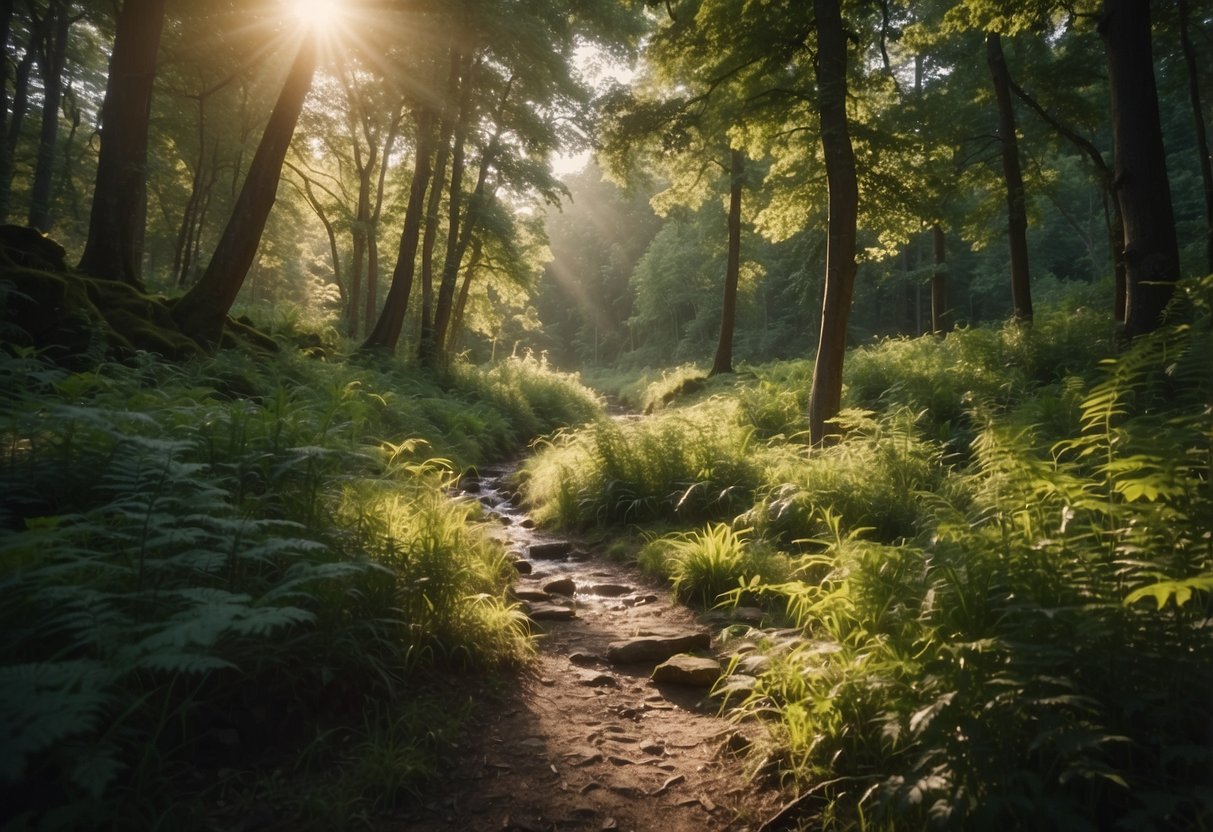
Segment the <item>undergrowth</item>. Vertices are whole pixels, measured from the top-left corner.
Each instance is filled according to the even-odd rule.
[[[149,356],[70,373],[27,351],[0,352],[0,445],[0,621],[6,635],[0,659],[0,815],[10,829],[191,827],[222,798],[203,792],[201,805],[178,800],[206,770],[244,768],[290,747],[308,747],[321,725],[353,724],[337,733],[355,740],[339,782],[352,807],[373,791],[375,811],[418,789],[443,749],[425,738],[432,726],[408,716],[427,702],[426,675],[516,665],[531,649],[525,618],[504,596],[511,568],[500,546],[483,531],[475,503],[457,503],[445,495],[464,467],[508,455],[542,432],[596,415],[597,403],[574,379],[551,373],[537,362],[512,362],[481,372],[463,367],[444,383],[399,368],[285,357],[255,360],[238,352],[176,365]],[[252,792],[273,792],[273,777],[256,775]],[[295,824],[319,822],[305,813]]]
[[[678,517],[683,531],[656,535],[639,550],[641,563],[666,575],[677,594],[703,605],[757,603],[795,626],[801,637],[791,650],[783,639],[733,715],[769,726],[768,760],[789,784],[806,793],[804,823],[826,829],[1213,829],[1213,499],[1213,277],[1183,286],[1168,325],[1115,354],[1110,323],[1088,312],[1043,314],[1034,327],[974,328],[935,338],[891,340],[849,354],[842,442],[825,449],[809,448],[801,430],[811,367],[805,362],[768,365],[694,407],[667,409],[646,423],[602,426],[558,437],[528,467],[527,493],[549,522],[583,525]],[[686,500],[697,494],[714,497],[686,512]],[[729,460],[724,469],[698,461]]]

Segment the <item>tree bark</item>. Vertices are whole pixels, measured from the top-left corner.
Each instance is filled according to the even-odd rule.
[[[62,95],[68,36],[73,21],[65,2],[56,2],[48,12],[50,20],[42,52],[39,58],[40,74],[43,80],[43,98],[39,142],[29,207],[29,225],[44,233],[50,232],[53,224],[51,205],[53,190],[54,169],[59,133],[59,113]]]
[[[932,332],[937,335],[942,335],[952,330],[954,322],[952,312],[948,305],[947,290],[948,286],[946,256],[946,238],[941,226],[937,221],[932,227],[933,268],[931,282],[931,302]]]
[[[1179,8],[1181,43],[1188,74],[1189,96],[1194,118],[1194,125],[1204,193],[1206,226],[1205,231],[1206,241],[1205,250],[1207,270],[1213,274],[1213,157],[1211,157],[1201,99],[1197,56],[1191,40],[1187,0],[1179,0]]]
[[[855,257],[857,234],[858,190],[855,160],[846,111],[846,39],[838,0],[814,0],[817,22],[819,111],[821,120],[821,135],[827,175],[829,208],[827,256],[821,327],[809,405],[810,440],[815,445],[821,445],[838,432],[829,422],[838,414],[841,404],[842,375],[856,267]]]
[[[166,0],[126,0],[119,13],[105,96],[101,112],[101,143],[87,240],[79,269],[94,277],[123,281],[140,286],[146,215],[146,180],[148,129],[159,42],[164,21]]]
[[[732,149],[730,155],[730,199],[727,223],[728,237],[728,249],[723,296],[721,326],[717,349],[710,375],[727,374],[733,373],[732,358],[740,259],[742,189],[745,166],[744,151]]]
[[[1099,25],[1108,58],[1112,116],[1116,194],[1123,218],[1127,285],[1125,335],[1130,339],[1158,328],[1179,274],[1178,246],[1161,127],[1152,56],[1149,0],[1105,0]]]
[[[283,164],[300,114],[311,85],[317,62],[316,35],[308,35],[295,57],[248,170],[247,175],[227,224],[207,268],[198,282],[174,307],[173,315],[183,331],[205,344],[217,345],[222,335],[224,322],[253,263],[267,219],[275,201]]]
[[[376,324],[363,344],[363,350],[376,349],[394,351],[398,343],[406,314],[413,283],[416,265],[416,257],[427,191],[430,186],[433,143],[432,115],[428,109],[422,108],[417,115],[417,129],[418,137],[415,165],[394,272],[389,290]],[[434,183],[434,187],[440,187],[439,183]]]
[[[1018,322],[1029,322],[1033,319],[1028,258],[1026,199],[1019,157],[1015,120],[1011,97],[1011,82],[998,32],[989,32],[986,39],[987,59],[992,74],[997,103],[1003,172],[1007,191],[1008,219],[1013,315]]]

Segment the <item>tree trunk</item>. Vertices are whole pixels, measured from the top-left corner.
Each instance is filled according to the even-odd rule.
[[[126,0],[119,13],[105,96],[101,112],[101,143],[87,240],[79,269],[93,277],[118,280],[140,286],[146,214],[146,180],[148,129],[159,42],[164,21],[166,0]]]
[[[394,351],[398,343],[411,294],[416,265],[416,259],[427,189],[430,185],[433,137],[431,112],[423,108],[417,115],[417,129],[418,137],[415,165],[397,258],[391,284],[376,324],[363,344],[363,350],[376,349]]]
[[[388,130],[381,153],[375,199],[369,222],[365,321],[369,322],[377,319],[379,272],[378,225],[381,218],[385,194],[386,178],[389,160],[397,137],[404,112],[402,107],[397,112]]]
[[[720,335],[713,365],[710,375],[729,374],[733,372],[732,361],[733,343],[740,264],[741,212],[742,190],[745,165],[744,151],[733,149],[730,154],[730,199],[727,223],[728,235],[728,252],[725,276]]]
[[[1123,224],[1118,203],[1115,196],[1114,172],[1104,159],[1102,152],[1088,139],[1082,136],[1051,114],[1023,89],[1012,81],[1010,85],[1015,94],[1057,132],[1073,144],[1086,155],[1095,169],[1103,190],[1108,243],[1114,267],[1115,296],[1114,305],[1115,320],[1124,322],[1125,270],[1123,251]]]
[[[842,23],[839,0],[814,0],[817,22],[819,110],[829,196],[828,243],[821,329],[809,403],[810,442],[818,446],[837,433],[829,423],[838,414],[841,404],[842,375],[856,266],[855,257],[857,233],[858,191],[856,168],[846,111],[846,36]]]
[[[468,203],[468,209],[462,223],[458,241],[453,250],[449,250],[444,266],[441,285],[436,299],[433,334],[436,351],[427,357],[432,364],[442,358],[452,314],[455,289],[458,273],[474,232],[477,228],[486,202],[490,197],[484,193],[488,174],[494,163],[500,144],[500,133],[493,136],[483,154],[476,184]]]
[[[987,60],[992,74],[998,109],[1002,163],[1007,192],[1009,238],[1013,316],[1018,322],[1030,322],[1033,317],[1028,263],[1026,198],[1019,158],[1014,112],[1011,99],[1011,83],[998,32],[987,33]]]
[[[334,282],[338,287],[340,297],[344,303],[348,304],[348,293],[343,281],[341,271],[340,256],[336,230],[323,205],[316,196],[312,181],[303,170],[287,161],[286,165],[292,169],[302,182],[301,191],[306,201],[322,224],[327,237],[332,265]]]
[[[453,353],[462,330],[468,300],[470,296],[470,289],[476,272],[481,261],[483,241],[479,237],[472,243],[472,252],[460,287],[447,337],[446,350],[448,354]]]
[[[937,222],[932,225],[933,268],[931,282],[931,302],[932,332],[938,336],[950,332],[953,326],[952,310],[948,306],[947,289],[946,239],[941,225]]]
[[[227,224],[207,268],[198,282],[174,307],[173,315],[184,332],[203,343],[217,345],[221,337],[224,322],[253,263],[267,219],[275,201],[283,164],[316,69],[317,53],[316,35],[308,35],[293,61],[250,166],[244,183]]]
[[[59,113],[62,93],[68,35],[73,21],[65,2],[58,2],[48,12],[51,21],[39,61],[43,85],[43,99],[39,143],[30,200],[29,225],[44,233],[50,232],[53,222],[51,207],[55,161],[59,132]]]
[[[1179,270],[1178,248],[1153,69],[1149,0],[1105,0],[1099,26],[1108,58],[1111,97],[1116,193],[1123,217],[1127,290],[1125,335],[1130,338],[1155,330],[1161,323],[1162,314],[1172,294]]]
[[[419,344],[431,344],[433,339],[433,258],[439,223],[439,214],[443,189],[439,186],[431,189],[427,206],[421,262],[421,307]],[[443,100],[439,122],[438,141],[434,177],[436,184],[445,180],[453,129],[450,121],[449,102],[455,100],[465,59],[459,51],[453,48],[450,51],[450,66],[447,85],[447,93]]]
[[[1189,96],[1193,113],[1196,140],[1202,178],[1205,206],[1205,239],[1206,270],[1213,274],[1213,156],[1211,158],[1201,100],[1197,56],[1191,40],[1187,0],[1179,0],[1179,7],[1181,42],[1188,74]]]

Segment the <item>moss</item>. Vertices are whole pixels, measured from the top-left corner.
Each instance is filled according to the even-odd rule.
[[[37,348],[59,363],[71,366],[87,365],[105,357],[124,358],[141,351],[158,354],[174,361],[200,355],[202,347],[180,329],[172,315],[172,301],[147,294],[124,282],[90,278],[66,269],[62,247],[34,231],[13,226],[0,226],[0,284],[9,284],[11,291],[0,295],[0,319],[6,339],[15,344]],[[226,320],[222,347],[263,354],[279,352],[278,343],[254,327],[251,322]]]

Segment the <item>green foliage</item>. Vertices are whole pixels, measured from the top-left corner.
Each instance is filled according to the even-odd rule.
[[[170,773],[211,757],[224,731],[243,737],[246,751],[264,738],[290,737],[363,701],[387,703],[419,684],[426,669],[489,668],[517,663],[531,650],[525,618],[503,595],[512,570],[501,547],[482,530],[475,503],[455,503],[445,494],[458,475],[435,451],[451,451],[461,466],[510,452],[540,430],[597,413],[597,403],[583,387],[532,362],[513,362],[482,374],[462,368],[451,391],[394,367],[374,368],[287,358],[258,362],[234,352],[177,367],[143,354],[131,363],[72,374],[21,351],[0,357],[0,380],[11,393],[0,411],[0,624],[7,634],[0,658],[0,785],[20,824],[70,828],[87,811],[90,825],[143,826],[169,808],[175,792]],[[375,777],[398,777],[389,794],[413,787],[440,749],[393,727]]]
[[[701,603],[753,601],[787,615],[799,636],[773,638],[756,687],[736,707],[737,719],[758,717],[769,727],[768,755],[788,780],[823,797],[825,828],[1054,829],[1208,828],[1213,822],[1208,773],[1213,763],[1209,621],[1213,606],[1213,425],[1208,414],[1213,395],[1213,277],[1182,285],[1169,325],[1109,358],[1108,322],[1091,314],[1040,313],[1035,326],[960,330],[945,337],[887,341],[851,355],[850,409],[841,415],[842,439],[830,448],[810,449],[798,436],[808,364],[760,366],[705,403],[668,408],[645,422],[603,426],[561,437],[531,462],[528,492],[548,518],[587,523],[677,516],[674,500],[627,503],[662,465],[710,444],[746,463],[747,510],[706,527],[680,516],[685,531],[651,539],[637,555],[643,565],[672,579],[681,596]]]
[[[681,599],[705,608],[714,606],[722,596],[754,581],[775,582],[782,577],[782,561],[761,546],[753,545],[743,532],[734,531],[726,522],[706,525],[703,530],[657,538],[647,543],[639,553],[640,564],[649,570],[669,577],[673,591]]]
[[[601,421],[577,432],[557,434],[528,462],[521,473],[524,497],[535,507],[536,520],[571,528],[614,523],[644,523],[673,515],[684,521],[730,518],[749,502],[758,483],[758,469],[751,457],[750,433],[734,424],[731,405],[712,399],[694,408],[662,414],[642,421]]]

